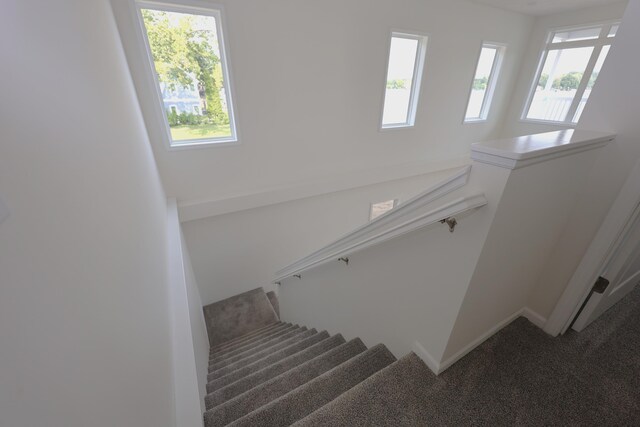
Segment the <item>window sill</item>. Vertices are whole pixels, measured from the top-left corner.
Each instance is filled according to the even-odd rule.
[[[562,122],[545,120],[527,119],[520,119],[519,122],[523,123],[543,125],[551,126],[555,126],[569,128],[573,128],[577,126],[577,123]]]
[[[229,147],[241,145],[239,139],[228,140],[213,141],[209,140],[199,141],[191,141],[183,142],[176,144],[171,144],[168,148],[169,151],[179,151],[196,149],[215,148]]]

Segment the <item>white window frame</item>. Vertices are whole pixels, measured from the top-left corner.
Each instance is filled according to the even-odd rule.
[[[469,92],[464,112],[463,119],[463,124],[487,122],[491,106],[497,85],[507,47],[507,45],[502,43],[483,41],[478,52],[476,64],[473,70]],[[473,91],[473,87],[477,70],[482,52],[484,48],[491,48],[496,50],[496,54],[493,62],[480,112],[480,117],[474,118],[467,118],[466,115]]]
[[[153,84],[153,100],[141,100],[142,107],[150,110],[153,120],[150,125],[160,128],[164,144],[168,150],[172,151],[192,148],[219,147],[239,144],[239,140],[234,86],[232,77],[227,38],[226,20],[223,5],[197,0],[150,1],[142,0],[132,0],[134,5],[137,24],[138,48],[145,58],[144,63],[144,77],[137,76]],[[231,135],[227,137],[173,141],[171,136],[170,129],[164,108],[164,104],[155,66],[142,16],[141,9],[149,9],[179,13],[194,14],[214,17],[215,19],[220,52],[220,62],[224,80]]]
[[[382,100],[382,106],[380,118],[380,126],[379,130],[383,131],[412,128],[415,126],[416,114],[419,101],[420,92],[426,57],[429,35],[421,32],[409,31],[392,30],[388,39],[387,54]],[[391,45],[393,37],[410,39],[419,41],[416,51],[416,58],[412,80],[412,84],[407,117],[407,121],[402,123],[384,124],[384,110],[385,106],[389,66],[391,50]]]
[[[522,122],[562,126],[571,128],[577,125],[573,120],[601,52],[604,46],[612,45],[616,37],[608,37],[610,29],[614,26],[620,25],[620,19],[575,26],[550,28],[544,45],[539,56],[538,66],[532,82],[529,91],[520,119],[521,123]],[[582,47],[594,47],[571,105],[564,121],[559,121],[527,118],[547,57],[550,51]],[[592,39],[553,43],[554,35],[559,32],[595,28],[600,26],[601,30],[598,38]]]

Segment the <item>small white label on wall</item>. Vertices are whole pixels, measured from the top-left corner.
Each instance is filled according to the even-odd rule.
[[[2,223],[9,215],[9,210],[7,206],[4,202],[2,198],[0,198],[0,223]]]

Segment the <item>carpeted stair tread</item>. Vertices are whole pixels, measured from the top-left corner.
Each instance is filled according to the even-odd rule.
[[[218,356],[242,346],[246,345],[269,336],[283,329],[289,328],[294,325],[287,323],[279,323],[273,325],[273,326],[262,330],[261,332],[241,337],[238,339],[231,342],[224,346],[211,351],[210,354],[210,358]]]
[[[430,387],[435,383],[436,377],[422,361],[414,353],[410,353],[391,365],[378,372],[311,414],[294,424],[297,427],[341,426],[346,427],[361,427],[378,426],[399,427],[404,426],[409,427],[427,424],[426,405],[433,391]]]
[[[204,316],[210,345],[213,347],[244,335],[279,321],[271,303],[262,288],[257,288],[210,304],[203,307]]]
[[[277,316],[280,317],[279,302],[277,297],[274,291],[271,291],[266,294]]]
[[[293,338],[298,335],[308,331],[306,327],[299,327],[289,331],[266,342],[262,343],[255,347],[250,348],[242,352],[230,356],[220,361],[209,364],[209,371],[213,372],[224,367],[232,365],[237,362],[250,357],[254,355],[263,353],[273,347],[277,346],[281,343]]]
[[[225,425],[257,410],[268,407],[280,398],[287,396],[291,392],[329,372],[332,372],[335,367],[347,364],[355,358],[361,362],[370,360],[371,352],[364,358],[357,358],[368,352],[360,339],[354,339],[330,350],[298,366],[223,403],[205,412],[205,427],[213,427]],[[252,425],[289,425],[285,423],[272,422],[259,416]],[[374,355],[380,352],[374,349]]]
[[[208,394],[205,398],[205,404],[207,410],[219,405],[232,398],[241,394],[286,372],[346,342],[342,335],[338,334],[319,342],[304,350],[287,357],[260,370],[237,381]]]
[[[289,338],[263,350],[252,354],[244,358],[233,363],[210,372],[208,376],[209,381],[226,375],[238,369],[251,364],[263,358],[267,357],[272,353],[285,348],[292,344],[305,339],[317,333],[316,329],[311,329],[297,334]]]
[[[211,355],[209,361],[214,362],[221,360],[231,355],[244,351],[257,345],[259,345],[285,333],[300,327],[297,325],[288,324],[286,327],[278,328],[256,337],[252,339],[234,346],[226,350],[218,352],[218,353]]]
[[[276,322],[248,333],[244,335],[210,348],[209,355],[211,356],[218,353],[226,351],[230,348],[239,344],[249,341],[257,336],[265,334],[277,328],[279,328],[285,325],[291,325],[283,322]]]
[[[292,424],[318,409],[380,370],[396,361],[392,353],[384,345],[379,344],[299,387],[279,398],[246,415],[230,424],[235,427],[244,426],[283,426]]]
[[[218,389],[237,381],[287,357],[304,350],[329,337],[329,334],[325,331],[323,331],[275,352],[251,364],[238,369],[222,377],[215,379],[208,378],[208,383],[206,387],[207,393],[211,393]]]
[[[210,359],[209,364],[210,369],[216,366],[224,366],[239,355],[247,355],[251,353],[271,346],[298,333],[306,331],[307,327],[300,327],[296,325],[289,328],[283,329],[276,333],[262,340],[257,341],[241,347],[217,357]]]

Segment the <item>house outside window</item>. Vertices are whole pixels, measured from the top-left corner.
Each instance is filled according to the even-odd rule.
[[[212,5],[186,1],[177,3],[137,1],[138,11],[149,61],[149,75],[157,89],[157,102],[161,104],[162,114],[156,114],[159,123],[165,127],[169,146],[178,147],[236,142],[237,138],[236,124],[231,94],[231,85],[224,42],[221,10]]]

